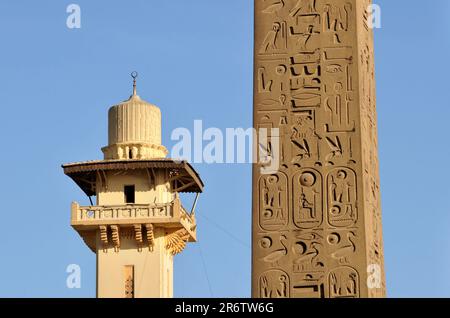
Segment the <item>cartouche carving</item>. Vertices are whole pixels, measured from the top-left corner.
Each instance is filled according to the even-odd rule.
[[[276,230],[288,224],[288,199],[287,194],[288,188],[287,179],[285,175],[280,173],[271,175],[262,176],[259,182],[260,196],[261,199],[260,204],[260,209],[259,213],[260,219],[260,227],[266,230]]]
[[[294,222],[296,226],[302,229],[311,229],[319,227],[322,223],[323,219],[323,198],[322,194],[323,184],[322,177],[319,172],[313,169],[301,169],[293,178],[294,181],[293,186],[293,204]]]
[[[359,276],[356,270],[350,267],[343,266],[332,270],[329,274],[329,278],[330,298],[355,298],[359,297]]]
[[[285,272],[278,270],[269,270],[261,275],[259,278],[259,297],[264,298],[289,298],[290,285],[289,276]]]
[[[356,222],[358,216],[356,182],[356,175],[351,169],[345,168],[339,168],[333,170],[328,176],[327,182],[328,196],[328,219],[331,226],[340,227],[346,227],[352,225]]]

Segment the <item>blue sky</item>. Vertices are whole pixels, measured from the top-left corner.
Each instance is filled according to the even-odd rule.
[[[2,149],[0,182],[2,260],[0,264],[0,297],[95,297],[95,257],[69,225],[71,200],[87,205],[87,199],[71,180],[63,175],[61,163],[103,158],[100,149],[107,144],[107,111],[110,106],[127,98],[131,89],[129,73],[137,69],[140,74],[138,85],[140,96],[159,106],[163,113],[163,143],[171,148],[170,132],[177,127],[193,128],[194,119],[202,119],[205,127],[250,127],[252,123],[252,91],[253,3],[249,0],[185,0],[75,1],[82,9],[82,29],[71,30],[66,27],[68,1],[42,1],[2,0],[0,4],[0,98]],[[392,297],[425,296],[450,297],[450,172],[447,168],[450,156],[449,137],[449,64],[445,62],[450,54],[450,1],[377,0],[382,9],[382,28],[376,31],[376,65],[383,218],[388,294]],[[251,165],[218,165],[196,164],[197,169],[207,185],[198,205],[198,244],[193,244],[175,259],[175,297],[250,297]],[[66,288],[66,267],[74,262],[82,268],[82,289]]]

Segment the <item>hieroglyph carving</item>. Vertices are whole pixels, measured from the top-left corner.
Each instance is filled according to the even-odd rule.
[[[354,298],[359,297],[359,278],[358,274],[356,270],[350,267],[340,267],[335,269],[330,272],[329,277],[330,298]]]
[[[302,229],[311,229],[319,227],[322,223],[323,219],[323,200],[322,191],[323,185],[322,178],[319,172],[313,169],[302,169],[293,176],[293,214],[294,212],[293,221],[296,226]]]
[[[287,189],[288,185],[286,176],[283,174],[274,174],[272,175],[268,175],[262,176],[259,183],[259,187],[261,200],[259,216],[260,216],[260,226],[268,231],[279,229],[288,224],[288,214]]]
[[[285,272],[277,270],[271,270],[266,272],[260,277],[259,284],[259,292],[260,292],[259,296],[262,298],[288,298],[289,296],[290,284],[288,275]]]

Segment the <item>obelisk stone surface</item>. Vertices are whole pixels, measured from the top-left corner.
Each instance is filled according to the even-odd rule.
[[[255,0],[254,128],[278,129],[278,133],[269,133],[267,140],[259,140],[259,147],[268,150],[270,155],[279,157],[279,169],[271,172],[264,171],[262,164],[255,164],[253,170],[253,210],[252,291],[253,297],[305,297],[348,298],[385,296],[385,287],[378,164],[373,42],[373,32],[369,23],[370,15],[367,10],[371,0]],[[280,136],[278,144],[272,138],[276,135]]]

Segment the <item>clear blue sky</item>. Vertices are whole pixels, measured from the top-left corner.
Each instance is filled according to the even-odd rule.
[[[253,2],[249,0],[185,0],[73,1],[82,8],[82,29],[72,31],[66,27],[66,8],[70,1],[42,1],[2,0],[0,4],[0,106],[1,114],[0,243],[2,247],[0,266],[0,296],[55,297],[95,297],[95,257],[70,227],[70,202],[74,200],[86,205],[87,199],[71,180],[63,175],[61,163],[102,158],[100,148],[107,144],[107,111],[109,106],[128,97],[130,93],[130,71],[139,70],[139,94],[162,108],[164,143],[171,147],[170,134],[175,127],[192,128],[194,119],[202,119],[206,127],[250,127],[252,122],[252,70]],[[445,62],[450,54],[450,1],[378,0],[382,8],[382,29],[376,31],[376,60],[383,217],[388,294],[393,297],[424,296],[450,296],[450,171],[447,167],[450,159],[449,64]],[[183,254],[175,258],[175,297],[248,297],[250,293],[251,166],[247,165],[215,165],[197,164],[197,168],[207,185],[199,203],[199,243],[190,245]],[[66,289],[66,266],[73,263],[82,267],[82,289]]]

